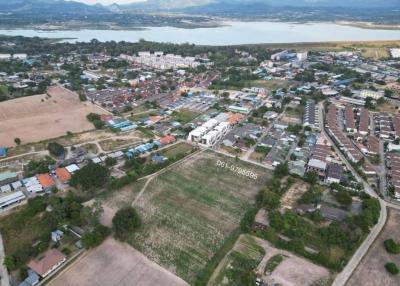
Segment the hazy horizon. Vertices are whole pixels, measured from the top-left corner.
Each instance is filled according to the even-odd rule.
[[[68,1],[73,1],[80,2],[93,5],[93,4],[97,4],[97,3],[105,5],[109,5],[114,3],[119,4],[127,4],[137,2],[144,2],[147,0],[70,0]]]

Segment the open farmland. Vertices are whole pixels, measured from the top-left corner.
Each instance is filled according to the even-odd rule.
[[[48,94],[25,97],[7,101],[0,103],[0,146],[14,146],[14,138],[20,138],[23,143],[34,142],[65,135],[67,131],[74,132],[78,132],[93,129],[93,125],[86,119],[86,115],[91,112],[100,113],[104,113],[101,109],[88,102],[84,103],[80,101],[77,94],[59,87],[53,87],[48,90]]]
[[[262,187],[269,174],[265,169],[211,152],[201,152],[153,179],[134,205],[143,219],[143,226],[129,238],[129,243],[153,260],[193,285],[197,275],[221,246],[230,233],[239,226],[239,222],[244,214],[250,207],[258,190]],[[250,170],[257,174],[256,180],[238,174],[228,169],[221,168],[215,164],[219,160]]]
[[[144,255],[127,245],[110,238],[105,241],[102,245],[92,250],[86,255],[80,258],[49,283],[50,286],[90,286],[94,285],[101,286],[109,286],[113,285],[124,286],[134,285],[139,286],[163,285],[168,286],[185,286],[187,283],[148,259]]]
[[[359,285],[368,286],[379,285],[392,286],[396,286],[400,285],[400,279],[399,275],[394,276],[388,273],[385,269],[384,264],[388,262],[393,262],[400,266],[400,255],[391,254],[386,251],[384,247],[384,241],[391,238],[398,242],[400,239],[400,229],[398,225],[400,218],[400,211],[394,209],[388,208],[388,218],[382,231],[372,245],[348,281],[346,286],[355,286]]]

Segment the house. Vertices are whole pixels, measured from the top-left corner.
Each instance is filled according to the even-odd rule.
[[[38,284],[39,282],[39,277],[35,272],[30,269],[28,269],[28,277],[22,282],[17,286],[34,286]]]
[[[153,155],[152,158],[152,162],[155,163],[160,164],[166,161],[168,158],[164,156],[160,155]]]
[[[71,174],[72,174],[79,170],[80,169],[76,164],[72,164],[65,167],[65,169]],[[95,161],[94,163],[96,163]]]
[[[71,177],[71,175],[67,170],[66,168],[57,168],[55,171],[56,175],[58,178],[62,183],[66,183],[70,181]]]
[[[44,191],[48,191],[52,189],[55,185],[55,184],[54,180],[50,177],[50,175],[46,173],[47,174],[41,174],[37,175],[37,178],[40,184],[43,188]]]
[[[328,165],[326,175],[325,182],[329,184],[336,183],[340,183],[343,176],[343,168],[341,165],[334,163]]]
[[[60,241],[63,236],[64,236],[64,232],[60,230],[56,230],[56,231],[51,232],[51,239],[55,242],[56,242]]]
[[[49,250],[39,256],[39,258],[31,260],[28,265],[29,268],[41,277],[43,278],[47,277],[47,276],[61,265],[66,260],[66,256],[56,249],[49,249]]]
[[[3,147],[0,147],[0,157],[5,157],[7,154],[7,149]]]
[[[160,143],[163,145],[167,145],[175,142],[176,140],[177,139],[173,136],[171,135],[167,135],[165,136],[160,139]]]

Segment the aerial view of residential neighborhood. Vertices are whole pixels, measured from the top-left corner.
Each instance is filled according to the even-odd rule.
[[[400,286],[400,0],[28,0],[1,0],[0,5],[0,286],[342,286]]]

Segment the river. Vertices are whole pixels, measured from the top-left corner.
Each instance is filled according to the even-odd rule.
[[[363,41],[386,40],[400,40],[400,30],[367,29],[330,23],[303,23],[269,22],[225,22],[225,26],[210,28],[205,28],[189,29],[170,27],[150,27],[143,30],[58,30],[50,31],[26,29],[0,30],[0,34],[14,36],[58,38],[62,38],[69,42],[87,42],[95,38],[100,41],[121,41],[136,42],[142,39],[158,42],[185,43],[190,43],[202,45],[228,45],[270,43],[326,42],[341,41]]]

